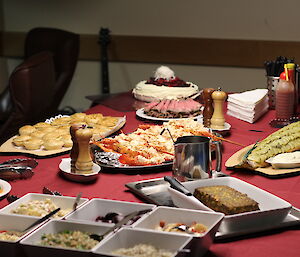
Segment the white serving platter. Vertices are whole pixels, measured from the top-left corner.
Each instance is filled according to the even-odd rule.
[[[282,222],[289,213],[292,207],[290,203],[274,195],[248,183],[233,177],[220,177],[222,178],[207,179],[187,182],[183,182],[183,184],[192,194],[197,187],[220,185],[226,185],[248,195],[252,199],[259,203],[260,210],[231,215],[225,215],[224,221],[221,225],[219,230],[222,231],[240,230],[255,226],[259,226],[263,227]],[[170,187],[168,189],[174,203],[177,207],[192,209],[203,209],[203,204],[193,196],[187,196]]]
[[[201,117],[203,117],[203,115],[201,114],[193,117],[181,118],[163,118],[153,117],[148,115],[144,112],[144,108],[143,108],[136,110],[136,115],[141,118],[154,121],[167,121],[174,120],[191,119],[189,118],[197,119]]]
[[[157,248],[167,250],[173,253],[172,257],[173,256],[180,256],[176,254],[190,243],[193,237],[184,235],[174,234],[168,234],[160,232],[156,232],[147,230],[134,229],[130,228],[123,228],[113,235],[104,242],[91,251],[97,256],[121,256],[119,255],[115,255],[110,252],[120,248],[125,248],[132,247],[137,244],[148,244],[152,245]],[[199,257],[202,255],[194,255]],[[189,253],[187,256],[191,256]]]
[[[17,216],[23,216],[27,217],[30,215],[16,214],[12,213],[12,210],[16,209],[20,204],[26,203],[33,200],[44,200],[48,198],[49,199],[58,207],[59,207],[63,210],[64,209],[70,209],[69,213],[73,211],[73,205],[75,201],[76,197],[62,196],[51,195],[43,194],[32,193],[28,193],[22,197],[6,206],[0,210],[0,214],[2,213]],[[81,198],[79,201],[78,206],[79,207],[88,201],[89,200],[85,198]]]
[[[87,223],[95,224],[104,223],[100,221],[96,221],[99,216],[104,216],[108,213],[114,212],[126,215],[134,211],[139,211],[149,209],[154,209],[156,205],[149,204],[129,202],[113,200],[94,198],[87,203],[83,206],[77,209],[77,210],[66,217],[67,220],[79,221]]]
[[[81,250],[70,248],[55,247],[49,246],[44,246],[40,245],[41,238],[43,234],[48,233],[57,233],[66,230],[76,230],[98,234],[100,235],[106,232],[113,224],[104,224],[98,225],[84,224],[77,222],[66,221],[56,220],[52,220],[40,227],[27,237],[20,241],[21,246],[27,255],[31,257],[54,257],[52,256],[59,257],[79,257],[83,257],[90,256],[92,250]],[[105,242],[106,238],[104,238],[101,242]],[[111,237],[108,234],[107,237]]]
[[[0,214],[0,231],[22,231],[28,227],[35,222],[39,218],[35,217],[18,217],[6,214]],[[21,240],[31,233],[36,227],[30,229],[23,234],[17,241],[0,240],[1,256],[7,256],[14,257],[21,256],[21,250],[19,245],[17,242]],[[41,224],[37,225],[40,226]]]

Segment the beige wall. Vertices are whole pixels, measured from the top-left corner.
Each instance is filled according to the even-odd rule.
[[[234,0],[220,1],[209,1],[191,0],[187,1],[175,0],[153,0],[149,1],[133,0],[45,0],[41,1],[37,0],[3,0],[3,28],[8,31],[26,31],[37,26],[46,26],[60,28],[83,34],[98,34],[100,27],[109,27],[113,34],[124,35],[195,37],[238,39],[248,39],[300,41],[300,34],[297,27],[300,6],[300,2],[296,0],[283,1],[275,0],[250,0],[238,1]],[[233,91],[240,91],[255,88],[261,88],[265,87],[264,69],[250,69],[196,66],[184,65],[169,65],[180,78],[196,83],[201,87],[215,87],[222,86],[224,90]],[[72,84],[63,101],[62,106],[70,105],[80,110],[88,108],[89,102],[83,96],[100,93],[100,66],[98,62],[81,61],[78,65]],[[140,80],[147,79],[160,64],[118,63],[111,63],[109,68],[112,92],[125,91],[132,88]],[[11,70],[19,60],[10,60],[9,69]],[[289,12],[284,12],[286,6]]]

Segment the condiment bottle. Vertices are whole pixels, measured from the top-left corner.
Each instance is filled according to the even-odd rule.
[[[75,165],[78,155],[78,143],[75,134],[75,132],[79,129],[83,128],[83,125],[81,124],[75,124],[70,127],[70,131],[71,139],[73,143],[70,153],[71,163],[70,161],[71,168],[71,172],[75,173]]]
[[[279,119],[289,119],[294,113],[294,109],[295,89],[293,84],[289,79],[287,69],[285,71],[280,74],[280,79],[278,84],[276,88],[276,118]]]
[[[76,173],[90,173],[92,172],[93,164],[92,159],[90,153],[90,148],[89,143],[91,138],[93,134],[92,130],[88,128],[82,128],[75,131],[75,136],[78,143],[78,156],[75,165]]]
[[[294,98],[295,96],[294,103],[294,113],[298,112],[297,111],[298,103],[298,88],[296,82],[296,78],[295,63],[288,63],[284,65],[284,68],[286,68],[288,72],[288,77],[289,81],[291,81],[294,87]]]
[[[213,92],[212,95],[212,97],[214,105],[214,111],[211,120],[211,126],[209,126],[213,129],[224,129],[225,121],[223,110],[223,105],[225,100],[227,96],[228,95],[219,88],[218,89],[218,90]]]
[[[211,118],[213,114],[214,110],[213,106],[212,93],[216,90],[212,88],[206,88],[204,89],[203,90],[203,99],[204,103],[203,118],[203,123],[204,127],[208,127],[209,128],[211,124]]]

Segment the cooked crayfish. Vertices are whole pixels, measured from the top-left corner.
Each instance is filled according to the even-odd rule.
[[[122,133],[114,138],[106,138],[93,144],[98,145],[103,151],[110,152],[114,152],[120,154],[119,161],[124,164],[132,166],[149,165],[161,164],[166,161],[172,161],[174,157],[174,143],[178,137],[180,137],[188,135],[203,136],[212,138],[212,140],[217,141],[221,140],[228,141],[209,132],[199,123],[191,119],[176,121],[171,121],[167,122],[162,125],[151,125],[147,124],[139,126],[137,130],[130,134],[126,135]],[[166,129],[169,133],[164,132]]]

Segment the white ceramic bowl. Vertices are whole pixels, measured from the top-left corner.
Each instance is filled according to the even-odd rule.
[[[69,158],[63,158],[60,163],[59,166],[61,172],[63,176],[69,180],[77,182],[81,182],[81,183],[93,181],[97,179],[99,175],[101,168],[100,166],[94,163],[93,164],[93,171],[92,173],[84,174],[75,173],[71,173],[71,168],[70,163],[71,159]]]
[[[223,213],[202,211],[196,210],[161,206],[156,208],[148,215],[142,218],[136,222],[133,226],[135,228],[139,228],[146,229],[155,230],[155,227],[159,225],[160,221],[163,221],[167,223],[178,223],[191,224],[195,222],[203,224],[207,227],[207,231],[198,237],[203,237],[210,233],[211,230],[215,230],[216,233],[218,227],[223,219],[224,215]],[[171,232],[162,232],[165,233],[169,233]],[[172,232],[173,233],[177,232]]]
[[[49,246],[44,246],[40,245],[41,238],[43,234],[48,233],[57,233],[61,231],[68,230],[76,230],[98,234],[100,235],[107,231],[112,225],[110,224],[93,225],[89,224],[84,224],[76,222],[63,221],[59,220],[53,220],[40,227],[27,237],[20,241],[21,246],[27,255],[31,257],[54,257],[52,256],[59,257],[76,257],[83,257],[90,256],[92,250],[81,250],[70,248],[55,247]],[[105,242],[105,239],[100,243]],[[109,235],[106,236],[109,237]]]
[[[215,237],[215,235],[222,221],[224,214],[222,213],[194,210],[178,208],[166,207],[161,206],[156,208],[153,212],[137,221],[133,226],[134,228],[151,230],[152,232],[158,224],[162,221],[169,223],[182,223],[188,225],[194,223],[194,222],[203,224],[207,227],[207,231],[199,236],[194,236],[193,241],[191,247],[193,246],[194,252],[197,252],[197,256],[201,256],[203,254],[208,250],[212,243]],[[174,232],[161,232],[174,234],[172,233],[179,234]]]
[[[6,214],[0,214],[0,231],[22,231],[28,227],[38,219],[37,217],[18,217]],[[1,256],[8,256],[13,257],[22,256],[22,252],[21,251],[20,246],[17,242],[23,239],[24,238],[33,231],[36,227],[25,232],[18,240],[14,241],[8,241],[0,240]],[[42,224],[38,225],[39,226]]]
[[[100,221],[96,221],[97,217],[104,216],[108,213],[112,212],[119,213],[126,215],[134,211],[144,210],[151,209],[155,208],[155,205],[139,203],[130,202],[113,200],[94,198],[82,207],[77,209],[77,211],[72,213],[65,218],[69,220],[79,221],[87,223],[103,223]]]
[[[63,196],[59,196],[43,194],[32,193],[28,193],[19,199],[13,202],[0,210],[0,213],[8,214],[16,216],[23,216],[28,217],[28,215],[19,214],[15,214],[11,212],[15,209],[21,204],[26,203],[33,200],[44,200],[48,198],[49,199],[58,207],[59,207],[63,210],[64,209],[70,209],[71,213],[73,209],[73,205],[75,201],[76,197]],[[89,200],[85,198],[81,198],[79,201],[78,206],[79,207],[88,201]]]
[[[129,228],[123,228],[116,233],[106,241],[101,244],[92,251],[97,256],[121,256],[112,254],[111,252],[120,248],[127,248],[132,247],[137,244],[149,244],[159,249],[168,250],[174,254],[171,256],[176,256],[178,251],[182,249],[190,243],[193,237],[183,235],[175,234],[168,234],[160,232],[156,232],[145,230],[141,230]],[[193,256],[190,254],[186,256]]]
[[[183,182],[183,184],[192,194],[196,188],[205,186],[222,185],[226,185],[248,195],[252,199],[259,203],[260,210],[231,215],[226,215],[219,229],[224,231],[231,230],[251,228],[253,226],[269,226],[275,223],[280,222],[287,216],[291,208],[291,204],[284,200],[274,195],[248,183],[233,177],[222,177],[218,178],[198,180],[189,182]],[[203,204],[193,196],[187,196],[172,188],[168,188],[175,205],[182,208],[195,209],[203,209]]]

